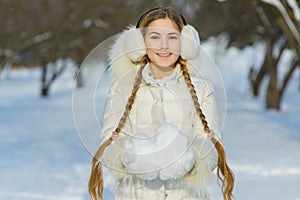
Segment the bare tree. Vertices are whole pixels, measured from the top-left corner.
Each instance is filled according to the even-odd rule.
[[[266,31],[263,38],[266,44],[266,53],[264,62],[259,70],[256,74],[252,69],[251,71],[253,94],[257,96],[263,79],[269,77],[269,81],[266,92],[266,109],[279,109],[284,92],[296,68],[299,67],[300,49],[300,22],[296,20],[295,14],[286,0],[283,0],[276,3],[269,1],[261,1],[257,8],[257,12]],[[279,80],[279,62],[283,57],[283,52],[289,49],[295,52],[293,59],[290,64],[290,66],[284,66],[287,68],[286,72],[283,76],[282,81]],[[278,53],[273,53],[276,49]],[[299,10],[299,3],[298,8]]]
[[[54,63],[57,59],[72,58],[78,67],[89,51],[99,43],[113,31],[109,19],[112,14],[115,14],[117,9],[116,4],[119,2],[107,3],[96,0],[83,1],[77,0],[62,0],[58,2],[50,0],[12,0],[10,1],[0,0],[0,24],[2,28],[0,32],[0,54],[2,66],[6,63],[28,65],[41,66],[41,96],[47,96],[51,85],[60,75],[65,70],[65,65],[49,70],[48,63]],[[77,76],[77,86],[82,86],[81,76]],[[109,10],[109,5],[113,8]]]
[[[299,11],[299,1],[293,0],[288,1],[286,0],[271,1],[267,0],[234,0],[218,1],[202,0],[199,7],[191,23],[195,24],[200,33],[200,36],[205,39],[213,35],[217,35],[225,32],[229,38],[228,46],[235,46],[241,48],[259,41],[264,43],[266,47],[265,59],[259,69],[250,68],[249,77],[251,81],[252,91],[254,96],[260,96],[263,80],[267,79],[268,83],[267,87],[263,93],[265,96],[265,105],[266,109],[275,109],[279,110],[282,98],[291,78],[299,64],[300,50],[299,35],[300,31],[299,24],[300,19],[296,17],[296,11]],[[289,66],[285,66],[285,74],[279,68],[281,59],[284,59],[284,53],[289,50],[295,52],[294,56]],[[289,4],[293,2],[293,6]]]
[[[293,0],[295,5],[291,6],[287,0],[278,1],[278,5],[270,3],[276,1],[260,0],[234,0],[218,1],[204,0],[200,1],[192,0],[145,1],[131,0],[127,1],[117,0],[106,1],[102,0],[90,0],[86,1],[76,0],[60,0],[59,2],[51,0],[0,0],[0,70],[5,66],[9,66],[14,63],[19,63],[23,65],[32,65],[41,66],[41,95],[46,97],[52,84],[63,72],[66,65],[51,67],[51,63],[55,63],[59,59],[71,58],[79,67],[86,55],[99,43],[114,34],[118,33],[128,25],[136,23],[137,17],[150,8],[161,6],[173,6],[187,18],[188,22],[194,25],[199,31],[202,40],[225,32],[229,37],[228,46],[244,47],[258,41],[262,41],[266,46],[265,59],[259,70],[250,69],[251,84],[255,97],[260,94],[262,82],[268,77],[269,82],[266,91],[266,108],[280,109],[281,99],[292,75],[299,65],[299,57],[300,53],[299,46],[299,19],[296,18],[295,9],[299,9],[299,1]],[[279,63],[287,49],[296,52],[286,74],[279,74]],[[84,83],[78,75],[77,85],[81,87]],[[278,76],[283,76],[282,80]]]

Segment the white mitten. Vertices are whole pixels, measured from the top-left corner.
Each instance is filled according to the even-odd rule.
[[[189,143],[188,139],[177,127],[173,125],[168,123],[164,123],[159,130],[155,143],[160,150],[160,154],[163,159],[159,159],[160,161],[158,164],[160,168],[159,175],[162,180],[175,179],[184,176],[187,172],[191,170],[195,162],[195,156],[193,151]]]
[[[162,180],[175,179],[184,176],[187,172],[191,170],[195,162],[195,155],[190,145],[187,137],[175,126],[164,122],[158,130],[156,135],[151,138],[142,134],[138,134],[133,137],[126,139],[125,146],[125,152],[123,153],[122,160],[123,164],[128,172],[141,178],[149,180],[154,179],[159,175]]]
[[[123,164],[128,172],[137,176],[138,177],[149,180],[155,179],[158,175],[156,162],[155,157],[154,158],[152,153],[156,151],[156,147],[152,139],[145,135],[141,134],[138,134],[125,140],[125,150],[121,159]]]

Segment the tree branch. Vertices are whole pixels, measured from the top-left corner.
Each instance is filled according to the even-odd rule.
[[[299,64],[300,66],[300,58],[298,58],[293,64],[290,68],[290,70],[289,70],[284,78],[282,86],[280,90],[280,96],[282,96],[288,84],[293,73],[298,66]]]

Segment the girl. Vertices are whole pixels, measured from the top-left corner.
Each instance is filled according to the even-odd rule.
[[[200,200],[206,200],[210,199],[207,188],[213,171],[217,166],[217,176],[221,181],[224,200],[231,200],[234,182],[234,176],[227,164],[223,147],[219,141],[221,132],[218,120],[218,115],[212,86],[206,81],[198,77],[190,62],[199,60],[199,39],[197,31],[191,26],[187,24],[184,18],[173,9],[164,7],[149,10],[139,18],[136,26],[124,31],[115,42],[110,55],[112,62],[111,67],[115,80],[108,97],[105,109],[102,132],[103,142],[93,159],[91,176],[89,183],[89,191],[92,199],[102,199],[103,186],[102,163],[111,169],[117,183],[115,195],[116,200],[166,199],[175,200],[179,199]]]

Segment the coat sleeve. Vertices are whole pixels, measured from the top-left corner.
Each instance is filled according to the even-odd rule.
[[[198,81],[195,85],[196,92],[199,100],[200,108],[201,108],[209,127],[209,128],[215,132],[215,136],[217,139],[221,139],[221,131],[220,120],[218,111],[215,97],[214,93],[214,89],[211,83],[203,80],[204,81]],[[204,133],[204,128],[201,120],[197,113],[195,113],[194,122],[194,128],[197,133],[202,135],[206,135],[205,131]]]
[[[101,133],[102,142],[103,142],[110,137],[112,133],[117,127],[120,120],[124,113],[127,100],[128,97],[126,97],[120,86],[121,85],[117,83],[113,84],[109,92],[109,94],[107,98],[103,116],[103,125]],[[130,125],[129,120],[128,118],[125,124],[125,125],[121,130],[120,135],[125,134],[130,134]]]

